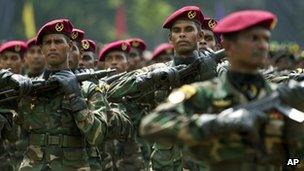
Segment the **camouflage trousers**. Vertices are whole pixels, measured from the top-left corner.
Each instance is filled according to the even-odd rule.
[[[17,170],[16,169],[10,158],[12,158],[8,155],[4,154],[0,154],[0,170],[11,171]]]
[[[150,170],[157,171],[164,171],[162,170],[171,171],[179,171],[183,170],[182,154],[180,150],[175,146],[174,145],[170,146],[165,146],[155,143],[153,146],[153,151],[151,155],[150,162]]]
[[[131,141],[125,142],[120,142],[116,144],[118,155],[118,159],[116,163],[117,170],[120,171],[139,171],[146,170],[145,167],[144,161],[142,155],[140,144],[133,139],[129,140]]]
[[[85,148],[63,148],[50,146],[46,147],[34,146],[30,145],[19,168],[20,171],[36,171],[47,170],[66,171],[79,170],[83,171],[90,170],[89,162],[87,152]]]

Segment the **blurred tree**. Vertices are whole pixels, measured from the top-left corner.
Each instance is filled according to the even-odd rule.
[[[52,19],[59,18],[67,18],[71,19],[75,27],[85,30],[87,37],[104,43],[112,41],[116,39],[115,30],[115,18],[116,8],[123,4],[125,9],[127,32],[124,37],[139,37],[145,40],[149,44],[148,48],[152,50],[158,43],[167,41],[167,31],[161,28],[163,22],[168,15],[173,11],[185,5],[196,5],[202,8],[203,12],[206,16],[213,17],[222,13],[227,14],[234,11],[244,9],[267,9],[277,14],[279,18],[278,27],[273,31],[273,40],[296,42],[304,46],[304,24],[302,20],[304,8],[304,1],[294,0],[257,0],[248,2],[247,0],[215,0],[211,1],[191,0],[184,1],[178,0],[86,0],[77,0],[69,1],[55,0],[47,1],[31,0],[34,6],[36,29],[37,30],[46,22]],[[0,0],[0,18],[1,22],[0,31],[0,39],[26,39],[24,25],[22,21],[22,12],[24,1],[16,0]]]

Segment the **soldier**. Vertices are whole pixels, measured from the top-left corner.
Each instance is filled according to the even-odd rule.
[[[85,32],[79,29],[73,29],[71,36],[70,35],[73,45],[73,46],[70,53],[69,54],[69,68],[73,70],[79,69],[78,68],[80,56],[81,42],[83,40]]]
[[[168,102],[158,107],[153,113],[142,120],[140,133],[150,140],[164,143],[181,142],[188,145],[194,155],[207,164],[210,170],[281,170],[287,163],[286,159],[296,157],[302,158],[301,154],[297,155],[301,142],[303,127],[301,124],[286,118],[276,110],[262,111],[257,111],[260,109],[248,109],[242,108],[235,111],[220,113],[225,109],[269,96],[272,92],[273,86],[268,84],[263,77],[258,71],[258,68],[264,66],[267,58],[269,48],[270,30],[273,28],[276,21],[276,16],[270,12],[254,10],[247,10],[233,13],[223,18],[215,28],[214,32],[223,34],[223,46],[227,50],[228,58],[231,66],[228,72],[220,79],[183,86],[169,96]],[[288,86],[284,86],[279,89],[279,93],[283,102],[291,106],[303,111],[303,99],[299,97],[303,94],[303,89],[296,85],[292,92]],[[299,144],[294,146],[288,143]],[[268,115],[262,113],[266,111]],[[300,98],[295,100],[294,97]]]
[[[24,55],[26,51],[26,45],[27,44],[22,41],[11,41],[4,43],[0,48],[0,63],[2,63],[2,67],[5,69],[11,69],[12,72],[16,74],[21,74],[22,70],[23,62]],[[5,152],[1,154],[1,155],[3,159],[1,160],[8,160],[8,162],[6,163],[2,163],[5,165],[9,165],[13,168],[18,168],[23,157],[23,153],[25,152],[25,146],[21,145],[23,144],[21,140],[23,136],[21,132],[20,126],[10,123],[7,124],[11,126],[10,127],[11,131],[15,134],[13,139],[9,136],[5,136],[3,137],[7,137],[8,141],[6,140],[1,141],[1,149],[3,146],[5,150]],[[5,107],[0,107],[2,108],[1,113],[5,116],[9,116],[8,118],[12,117],[13,113],[10,109]]]
[[[41,46],[42,52],[46,59],[46,69],[41,78],[47,80],[56,80],[59,84],[59,90],[46,92],[33,96],[23,97],[18,104],[18,117],[16,120],[29,134],[29,145],[25,156],[19,170],[90,170],[87,153],[85,148],[86,144],[93,145],[100,144],[106,136],[107,130],[106,115],[97,111],[89,110],[85,101],[82,96],[79,85],[75,76],[68,68],[68,55],[72,47],[72,43],[70,37],[73,27],[70,21],[66,19],[58,19],[46,23],[39,31],[37,35],[37,44]]]
[[[290,70],[295,69],[296,60],[294,55],[286,49],[282,49],[282,50],[275,51],[271,53],[271,58],[272,66],[276,67],[279,70],[277,71]]]
[[[99,55],[99,61],[100,61],[104,62],[105,68],[107,68],[116,69],[116,73],[120,73],[126,71],[128,68],[128,63],[127,56],[130,51],[130,44],[124,41],[116,41],[106,45],[100,52]]]
[[[32,78],[40,76],[43,72],[45,68],[45,58],[42,54],[40,46],[36,45],[36,38],[31,38],[27,43],[27,51],[25,55],[25,63],[27,67],[27,71],[26,76]]]
[[[19,127],[13,123],[13,116],[15,112],[5,105],[1,104],[0,107],[0,164],[0,170],[4,170],[13,171],[18,167],[23,157],[24,149],[17,151],[16,144],[20,138],[20,127]],[[24,76],[14,74],[8,70],[4,69],[0,69],[0,90],[10,87],[16,87],[20,87],[22,93],[23,91],[25,94],[30,87],[26,86],[20,82],[24,81]],[[21,85],[19,86],[19,81]],[[11,106],[14,107],[16,106]]]
[[[106,106],[110,106],[109,105],[105,97],[105,93],[101,92],[98,84],[98,80],[92,80],[88,81],[81,82],[81,89],[88,106],[92,110],[97,110],[106,114],[107,118],[108,128],[107,136],[106,138],[111,140],[116,139],[120,139],[120,138],[124,139],[129,136],[131,129],[132,131],[132,126],[128,118],[121,112],[115,112],[118,111],[114,108],[110,108]],[[91,70],[87,70],[79,68],[79,64],[80,56],[79,58],[81,48],[78,48],[83,45],[82,41],[84,36],[84,32],[78,29],[73,29],[71,36],[71,38],[73,41],[73,48],[69,57],[71,57],[69,61],[70,66],[74,73],[87,72],[91,72]],[[110,167],[106,166],[112,164],[107,161],[103,160],[105,155],[95,146],[87,144],[87,151],[88,153],[90,166],[92,170],[109,170]],[[91,42],[85,42],[91,44],[91,48],[95,48],[94,44],[89,43]],[[90,48],[85,45],[86,50],[90,50]],[[100,146],[104,145],[102,143]],[[91,55],[90,53],[87,54]]]
[[[169,61],[172,60],[174,49],[172,45],[173,44],[167,43],[163,43],[161,44],[155,48],[154,52],[153,50],[153,54],[151,60],[152,61],[154,62],[152,63],[164,63]]]
[[[201,31],[201,21],[203,21],[204,17],[201,11],[198,7],[192,6],[186,6],[176,11],[169,16],[165,21],[162,28],[170,29],[169,40],[173,46],[175,51],[175,55],[173,57],[172,65],[176,66],[182,64],[191,64],[197,57],[192,53],[198,49],[198,42],[203,38],[203,34]],[[180,151],[176,147],[171,144],[164,146],[156,143],[153,147],[153,151],[151,155],[151,166],[152,170],[182,170],[182,155]]]
[[[204,40],[203,38],[201,42],[199,42],[200,49],[206,49],[210,48],[211,50],[216,51],[221,49],[221,41],[220,34],[217,34],[213,32],[213,28],[216,26],[217,22],[217,21],[211,18],[204,18],[204,20],[202,24],[202,30],[204,34]]]
[[[117,170],[143,170],[143,162],[141,157],[140,148],[134,141],[134,134],[132,136],[127,142],[121,141],[116,141],[112,142],[112,141],[107,142],[105,149],[111,154]],[[131,49],[130,44],[125,41],[116,41],[111,43],[110,43],[103,48],[99,54],[99,60],[104,62],[106,68],[116,69],[116,73],[120,73],[126,71],[128,67],[127,58],[128,53]],[[125,104],[110,103],[110,107],[114,107],[118,110],[127,114],[134,123],[133,114],[137,111],[133,110],[128,110],[130,106],[126,106]],[[105,87],[106,90],[110,86],[102,83],[101,87]]]
[[[81,41],[81,56],[79,62],[79,68],[86,69],[94,69],[97,57],[95,53],[96,53],[96,45],[94,41],[89,39],[85,39]]]
[[[141,39],[137,38],[131,38],[126,40],[126,42],[128,42],[130,44],[131,48],[129,53],[128,54],[129,71],[130,71],[141,68],[145,65],[144,64],[145,60],[143,56],[143,52],[146,50],[146,46],[145,42]]]
[[[163,63],[152,65],[128,74],[110,86],[108,93],[108,97],[109,101],[113,100],[114,101],[120,99],[127,99],[128,103],[133,103],[142,105],[146,105],[148,110],[153,109],[157,103],[161,102],[169,95],[171,88],[179,82],[182,83],[186,83],[205,80],[217,76],[216,68],[218,64],[213,60],[207,63],[200,63],[198,67],[194,69],[195,71],[190,77],[183,79],[176,77],[178,75],[175,71],[176,67],[180,65],[189,65],[198,60],[205,58],[205,54],[198,52],[198,43],[203,37],[203,33],[201,30],[201,24],[204,18],[203,14],[199,7],[193,6],[186,6],[176,11],[167,18],[163,24],[163,28],[170,29],[169,38],[170,43],[174,46],[174,53],[173,60],[163,64]],[[182,170],[182,158],[180,150],[176,149],[176,147],[171,145],[161,146],[155,143],[151,157],[151,166],[153,170]],[[158,73],[167,73],[169,79],[163,83]],[[159,85],[158,82],[152,82],[156,80],[168,87],[162,88],[163,85]],[[158,86],[162,87],[155,89],[152,93],[150,90]],[[143,115],[139,115],[137,121]]]
[[[22,66],[24,54],[26,51],[26,43],[22,41],[9,41],[4,43],[3,43],[0,48],[0,62],[3,69],[8,69],[10,68],[13,73],[17,74],[21,74],[23,65]]]
[[[287,51],[289,50],[285,49],[282,49],[276,51],[270,52],[270,60],[271,66],[266,69],[262,70],[267,80],[271,81],[269,82],[278,83],[287,82],[293,77],[290,77],[290,73],[291,75],[295,74],[298,74],[297,71],[293,71],[294,68],[296,63],[294,55]]]

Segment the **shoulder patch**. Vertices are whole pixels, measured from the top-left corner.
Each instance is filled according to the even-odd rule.
[[[300,74],[304,72],[302,68],[297,68],[296,71],[296,73]]]
[[[211,103],[216,107],[217,107],[221,108],[229,106],[232,104],[232,100],[230,99],[224,100],[226,99],[216,99]]]
[[[192,96],[196,94],[197,90],[196,90],[195,86],[191,85],[185,85],[183,86],[176,91],[172,92],[168,98],[170,102],[175,104],[191,98]]]

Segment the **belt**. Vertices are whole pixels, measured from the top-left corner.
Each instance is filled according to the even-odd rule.
[[[59,135],[41,134],[30,134],[29,137],[29,145],[42,146],[51,146],[66,147],[75,148],[84,147],[85,145],[83,138],[84,137],[78,136],[71,136],[59,134]]]

